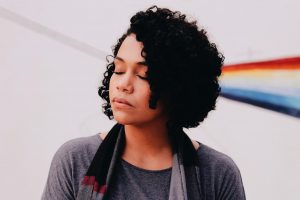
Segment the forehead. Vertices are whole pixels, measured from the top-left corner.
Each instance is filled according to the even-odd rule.
[[[145,61],[141,54],[143,47],[143,46],[142,42],[137,41],[136,38],[135,34],[130,34],[130,35],[126,37],[124,41],[122,43],[116,57],[122,58],[122,60],[127,62],[130,63],[134,63],[141,62]]]

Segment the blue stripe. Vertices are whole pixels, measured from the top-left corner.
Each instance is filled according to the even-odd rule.
[[[230,87],[222,87],[222,89],[221,96],[225,97],[239,101],[249,103],[258,106],[276,111],[287,114],[297,117],[300,117],[300,98],[288,96],[285,96],[256,91],[250,90],[241,89]]]

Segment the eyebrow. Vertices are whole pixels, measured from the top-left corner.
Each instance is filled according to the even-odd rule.
[[[137,65],[148,66],[145,61],[140,61],[138,62],[134,63]],[[126,63],[124,59],[120,57],[117,56],[114,58],[124,63]]]

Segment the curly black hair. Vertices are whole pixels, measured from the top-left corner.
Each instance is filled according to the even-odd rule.
[[[148,67],[147,76],[151,91],[151,95],[149,101],[149,107],[155,109],[158,100],[163,97],[167,99],[168,105],[169,120],[167,124],[168,128],[189,128],[196,127],[206,118],[209,111],[215,109],[216,100],[219,95],[221,89],[218,82],[218,78],[221,74],[221,68],[224,61],[224,57],[218,50],[215,44],[210,42],[204,29],[199,29],[197,25],[197,21],[188,21],[185,14],[181,14],[178,10],[174,12],[166,8],[159,8],[156,6],[152,6],[145,11],[141,11],[135,14],[130,20],[131,23],[129,28],[117,42],[113,49],[113,58],[117,55],[119,49],[122,43],[129,34],[135,34],[137,40],[143,43],[142,57],[144,57]],[[108,62],[102,83],[103,85],[99,87],[98,94],[107,102],[102,105],[104,113],[111,119],[113,118],[109,97],[109,82],[115,67],[113,61],[109,62],[107,58]]]

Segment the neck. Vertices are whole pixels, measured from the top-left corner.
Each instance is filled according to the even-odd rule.
[[[158,124],[145,125],[141,126],[129,125],[125,125],[125,133],[126,143],[124,151],[122,158],[127,161],[133,164],[142,168],[149,169],[157,170],[167,168],[172,166],[172,148],[170,140],[168,136],[168,131],[166,125],[163,123],[156,123]]]

